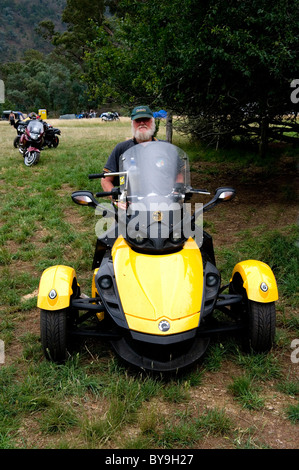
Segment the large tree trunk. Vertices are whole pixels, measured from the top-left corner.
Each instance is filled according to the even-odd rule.
[[[172,143],[173,131],[172,118],[172,114],[169,110],[167,113],[166,124],[166,140],[167,142]]]

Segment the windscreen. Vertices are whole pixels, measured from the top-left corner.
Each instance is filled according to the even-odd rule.
[[[140,200],[149,196],[162,196],[171,198],[179,185],[182,192],[185,192],[185,188],[190,185],[190,174],[188,158],[185,152],[179,148],[167,142],[155,141],[138,144],[126,151],[120,158],[119,170],[125,174],[120,177],[120,186],[122,192],[126,191],[127,197],[133,200]]]
[[[28,131],[31,133],[36,134],[41,134],[39,133],[43,132],[43,124],[40,122],[35,120],[31,120],[33,121],[30,121],[27,127]]]

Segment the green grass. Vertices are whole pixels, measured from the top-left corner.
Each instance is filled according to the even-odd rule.
[[[251,379],[261,381],[263,382],[275,379],[279,379],[282,377],[282,373],[281,366],[279,362],[279,358],[273,354],[266,354],[245,355],[239,352],[239,354],[235,358],[237,364],[241,365]]]
[[[298,403],[294,405],[290,405],[287,407],[286,414],[289,420],[294,424],[299,424],[299,403]]]
[[[287,395],[294,396],[298,396],[299,394],[299,380],[295,381],[285,380],[284,381],[277,384],[277,389]]]
[[[257,387],[249,376],[244,375],[239,377],[234,378],[232,383],[228,385],[228,390],[242,406],[242,407],[246,408],[250,410],[261,410],[264,406],[264,402],[263,398],[259,395]]]
[[[6,363],[0,365],[0,448],[111,448],[144,449],[198,448],[210,439],[219,439],[219,446],[254,448],[264,446],[251,429],[240,427],[237,416],[221,405],[217,406],[207,398],[212,389],[216,402],[220,388],[226,391],[230,405],[255,413],[264,412],[265,390],[283,393],[290,405],[280,413],[283,420],[287,415],[291,428],[298,423],[298,384],[289,370],[292,362],[285,367],[285,356],[290,353],[290,343],[298,334],[297,296],[298,262],[298,228],[293,226],[271,232],[244,230],[235,246],[216,249],[224,279],[228,278],[236,261],[250,257],[263,260],[273,267],[279,286],[281,301],[278,305],[278,319],[281,340],[271,354],[253,356],[243,353],[235,339],[214,340],[202,363],[176,377],[150,376],[131,371],[118,361],[107,343],[81,342],[63,366],[44,361],[40,342],[39,320],[36,304],[36,292],[42,271],[51,265],[64,264],[73,266],[77,272],[82,291],[90,294],[92,258],[95,240],[95,226],[98,219],[93,210],[72,204],[71,191],[85,188],[95,193],[101,189],[99,181],[88,179],[87,174],[101,171],[110,152],[116,143],[130,136],[130,122],[125,120],[118,123],[101,123],[97,121],[60,121],[56,124],[62,131],[59,148],[43,151],[38,166],[26,168],[19,153],[11,146],[16,132],[6,123],[0,121],[0,179],[1,183],[0,230],[0,339],[5,341]],[[213,177],[219,178],[221,162],[227,162],[240,170],[250,163],[254,164],[256,157],[246,149],[240,154],[239,149],[217,152],[204,149],[175,134],[175,143],[190,151],[193,163],[197,157],[214,162]],[[207,223],[207,231],[216,231],[215,223]],[[159,137],[164,139],[165,127],[161,124]],[[227,375],[227,366],[239,375]],[[218,374],[226,378],[224,383],[219,383]],[[274,387],[267,389],[270,382]]]

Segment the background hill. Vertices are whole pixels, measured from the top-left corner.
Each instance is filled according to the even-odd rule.
[[[42,20],[51,20],[54,24],[56,30],[60,31],[65,28],[61,21],[61,15],[66,4],[66,0],[31,0],[27,2],[23,0],[0,0],[1,9],[0,34],[0,62],[14,62],[21,58],[25,50],[32,48],[45,53],[50,52],[51,45],[38,35],[34,30]]]

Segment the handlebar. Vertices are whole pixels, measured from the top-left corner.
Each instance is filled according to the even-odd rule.
[[[90,179],[94,179],[103,178],[108,174],[110,173],[100,173],[98,174],[92,174],[88,175],[89,180]]]
[[[114,188],[109,192],[100,192],[96,193],[96,197],[102,197],[111,196],[115,199],[117,198],[120,193],[120,189],[118,188]]]

